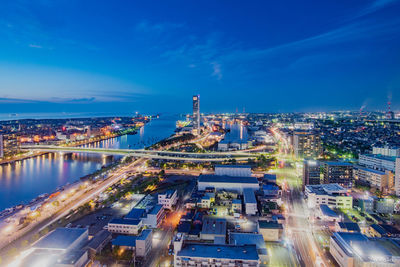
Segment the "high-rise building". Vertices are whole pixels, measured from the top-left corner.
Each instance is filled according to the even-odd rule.
[[[320,136],[317,134],[309,132],[294,132],[293,137],[293,147],[295,156],[299,158],[316,158],[322,154],[322,144]]]
[[[318,161],[312,160],[304,160],[303,165],[303,186],[310,185],[315,185],[320,184],[320,164]]]
[[[193,98],[193,129],[196,130],[197,134],[200,134],[200,95],[194,95]]]
[[[395,188],[395,192],[397,196],[400,196],[400,157],[398,158],[396,158],[396,162],[395,179],[394,184]]]
[[[341,185],[342,186],[351,187],[352,185],[353,171],[353,166],[351,163],[343,162],[324,162],[322,163],[323,169],[323,179],[325,184],[337,183]]]
[[[3,135],[0,134],[0,158],[3,158],[4,156],[4,150],[3,139]]]
[[[382,146],[374,146],[373,149],[373,154],[377,154],[385,156],[396,157],[400,157],[400,148],[396,147]]]

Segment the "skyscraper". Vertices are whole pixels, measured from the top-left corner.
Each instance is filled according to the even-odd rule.
[[[4,150],[3,139],[3,135],[0,134],[0,158],[3,158],[4,156]]]
[[[200,95],[194,95],[193,98],[193,129],[197,131],[195,132],[198,134],[200,134]]]
[[[303,164],[303,186],[309,185],[313,185],[320,184],[320,164],[318,161],[312,160],[304,160]]]
[[[353,175],[353,166],[351,163],[345,162],[323,162],[322,167],[323,165],[324,175],[324,179],[323,179],[325,184],[333,183],[337,183],[343,186],[347,187],[351,187],[352,183]]]
[[[318,134],[309,132],[294,132],[293,139],[293,147],[295,156],[299,158],[310,158],[314,159],[321,155],[322,153],[322,144],[320,136]]]

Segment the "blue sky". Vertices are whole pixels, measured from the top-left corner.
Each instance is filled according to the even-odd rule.
[[[400,0],[274,1],[191,1],[67,0],[14,0],[1,2],[0,15],[0,112],[7,113],[31,112],[135,112],[191,112],[191,95],[201,93],[201,109],[206,112],[218,112],[242,110],[253,112],[309,111],[320,110],[359,109],[363,104],[369,109],[385,109],[388,98],[392,99],[394,109],[400,109]]]

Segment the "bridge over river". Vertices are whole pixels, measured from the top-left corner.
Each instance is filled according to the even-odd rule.
[[[48,152],[71,153],[95,153],[105,155],[115,155],[132,156],[137,158],[160,159],[179,161],[204,162],[220,162],[231,159],[241,159],[256,158],[260,153],[253,153],[236,151],[224,152],[212,152],[202,153],[184,152],[170,151],[156,150],[134,149],[122,149],[100,148],[76,147],[54,146],[34,145],[32,146],[21,146],[22,149],[33,151]]]

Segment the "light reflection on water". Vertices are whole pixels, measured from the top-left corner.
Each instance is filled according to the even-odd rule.
[[[84,153],[63,155],[59,153],[52,153],[7,165],[0,165],[0,210],[16,205],[22,202],[26,203],[41,194],[46,193],[50,193],[60,186],[76,181],[81,177],[91,173],[105,165],[110,163],[112,159],[98,154],[92,154]],[[175,123],[178,117],[162,117],[141,128],[138,134],[134,135],[127,135],[98,142],[91,145],[91,147],[106,148],[143,148],[161,140],[171,135],[175,128]]]

